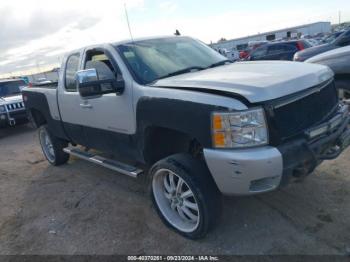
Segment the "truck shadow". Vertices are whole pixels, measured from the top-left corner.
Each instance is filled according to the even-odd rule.
[[[32,132],[33,130],[30,126],[29,124],[23,124],[21,125],[20,125],[12,127],[4,127],[0,128],[0,139],[6,138],[18,135],[23,133]]]

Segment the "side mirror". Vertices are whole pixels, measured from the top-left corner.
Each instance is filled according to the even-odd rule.
[[[77,87],[79,92],[82,97],[93,97],[100,96],[104,94],[113,93],[117,93],[119,96],[123,92],[125,87],[124,80],[117,80],[117,78],[100,80],[97,71],[94,67],[90,69],[83,70],[76,72],[76,79]]]

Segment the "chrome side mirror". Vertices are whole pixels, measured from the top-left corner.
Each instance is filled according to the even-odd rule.
[[[97,70],[94,68],[91,69],[83,70],[77,72],[76,75],[76,79],[78,83],[78,85],[83,84],[89,82],[98,81],[98,79]]]
[[[100,80],[97,70],[94,68],[83,70],[76,72],[76,79],[77,87],[79,92],[82,97],[95,97],[110,93],[115,93],[120,96],[124,90],[124,80],[119,80],[119,82],[116,78],[110,79],[106,79]]]

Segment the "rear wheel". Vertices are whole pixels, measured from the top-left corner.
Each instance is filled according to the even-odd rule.
[[[160,216],[167,225],[182,235],[186,237],[194,239],[204,237],[220,216],[221,207],[220,194],[205,165],[205,163],[187,154],[178,154],[169,157],[156,163],[151,169],[152,181],[152,197],[156,208]]]
[[[56,137],[50,134],[50,133],[46,125],[39,127],[39,139],[41,146],[43,152],[45,156],[49,163],[55,166],[61,165],[66,163],[69,159],[69,154],[65,153],[62,149],[68,146],[68,142],[67,142]]]

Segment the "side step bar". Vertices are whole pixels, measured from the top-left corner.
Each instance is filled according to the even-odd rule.
[[[125,175],[132,176],[130,177],[136,178],[141,174],[143,173],[143,170],[137,168],[117,161],[110,159],[105,158],[96,154],[84,151],[77,148],[72,147],[68,147],[63,149],[63,151],[69,154],[88,161],[99,165],[115,171]]]

